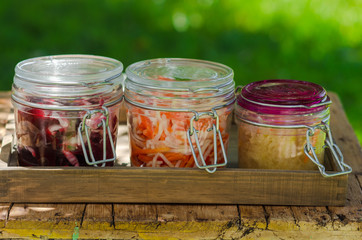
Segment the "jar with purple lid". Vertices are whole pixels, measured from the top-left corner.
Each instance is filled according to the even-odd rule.
[[[243,87],[237,95],[237,102],[235,111],[238,128],[238,159],[240,168],[269,169],[302,170],[314,170],[319,169],[323,176],[332,176],[326,172],[324,165],[324,158],[325,148],[329,147],[340,168],[340,172],[334,174],[343,174],[351,171],[350,167],[343,162],[343,157],[340,150],[333,142],[329,128],[330,114],[330,106],[331,102],[325,89],[319,85],[309,82],[293,80],[266,80],[251,83]]]

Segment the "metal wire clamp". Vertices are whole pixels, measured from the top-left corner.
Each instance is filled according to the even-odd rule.
[[[221,133],[219,129],[219,117],[214,109],[212,109],[212,112],[203,112],[197,113],[199,112],[194,111],[194,116],[190,120],[190,127],[187,132],[187,136],[191,150],[195,163],[198,168],[203,169],[210,173],[214,173],[217,167],[225,166],[227,163],[227,158],[226,153],[222,139]],[[205,161],[197,134],[198,130],[194,129],[194,121],[198,121],[201,116],[207,115],[212,117],[216,121],[216,125],[213,123],[211,128],[207,129],[207,131],[213,131],[214,153],[214,160],[213,164],[207,165]],[[224,162],[220,163],[217,163],[217,135],[218,135],[224,159]],[[202,164],[201,166],[199,162],[192,142],[191,136],[194,136],[195,142],[198,150],[199,156]]]
[[[91,110],[87,110],[87,113],[84,115],[82,123],[78,126],[78,133],[80,140],[86,163],[93,166],[98,167],[98,164],[102,164],[101,167],[105,166],[106,162],[111,162],[116,160],[116,155],[111,132],[109,125],[109,112],[106,106],[102,106],[102,109]],[[92,115],[97,113],[102,113],[103,116],[105,116],[105,120],[101,118],[101,123],[97,127],[102,127],[103,131],[103,160],[95,160],[92,149],[89,130],[91,128],[86,124],[86,120],[91,118]],[[107,136],[107,132],[110,143],[112,151],[112,158],[106,160],[106,150]],[[88,144],[88,148],[89,156],[88,155],[86,147],[83,138],[83,131],[85,132],[87,144]],[[90,160],[88,159],[90,155]]]
[[[352,172],[352,168],[344,162],[343,155],[339,148],[333,141],[332,135],[329,127],[327,123],[322,122],[322,123],[308,128],[306,135],[307,142],[304,148],[305,153],[311,161],[317,165],[322,176],[327,177],[332,177],[350,173]],[[316,128],[326,133],[326,138],[324,148],[330,148],[334,162],[336,163],[340,171],[335,173],[327,173],[324,166],[320,163],[317,156],[316,157],[315,148],[311,143],[310,139],[315,133]]]

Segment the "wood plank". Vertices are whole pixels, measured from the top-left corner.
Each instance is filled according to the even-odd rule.
[[[359,181],[360,175],[355,176],[351,175],[349,178],[348,190],[346,207],[337,207],[329,206],[328,209],[330,212],[331,217],[333,221],[333,226],[335,230],[339,230],[354,231],[362,229],[362,197],[361,199],[362,193],[361,186]]]
[[[296,224],[294,215],[290,207],[274,206],[264,206],[267,223],[266,229],[268,230],[275,231],[294,231],[299,230],[299,226]]]
[[[0,202],[70,202],[79,203],[83,202],[104,203],[194,203],[242,204],[297,205],[343,205],[345,201],[346,181],[346,176],[341,176],[330,178],[324,178],[316,171],[253,170],[239,169],[221,169],[212,174],[196,169],[167,169],[127,168],[117,167],[97,169],[93,168],[52,168],[38,167],[34,168],[9,167],[0,169],[0,179],[7,179],[7,183],[0,190]]]
[[[124,102],[123,100],[120,106],[119,121],[119,123],[124,124],[127,122],[127,110]]]
[[[176,236],[180,239],[191,239],[195,238],[208,239],[230,239],[243,234],[239,231],[239,218],[237,208],[235,205],[188,205],[161,204],[156,205],[157,212],[156,214],[157,218],[156,221],[141,224],[137,222],[133,224],[133,230],[137,232],[139,238],[151,239],[156,238],[169,239]],[[130,231],[130,229],[123,229],[126,230]]]
[[[329,212],[326,207],[296,207],[292,206],[291,208],[293,215],[295,224],[296,224],[300,231],[333,231],[333,223]]]
[[[267,227],[267,214],[264,209],[263,206],[255,206],[243,205],[239,205],[238,208],[239,213],[240,217],[240,222],[241,228],[252,229],[266,229]]]
[[[130,153],[128,135],[128,126],[123,124],[118,126],[118,130],[116,146],[116,154],[117,156],[116,165],[123,166],[130,166]]]
[[[158,225],[157,218],[157,212],[155,204],[114,204],[114,217],[115,231],[123,233],[123,238],[127,235],[127,239],[133,239],[131,238],[140,239],[143,234],[151,231],[156,231]]]
[[[0,91],[0,98],[5,99],[10,103],[10,100],[11,94],[13,92],[9,91]]]
[[[354,173],[362,173],[362,151],[361,146],[352,127],[349,122],[347,117],[345,113],[341,102],[337,94],[333,93],[328,93],[332,101],[331,110],[331,131],[336,143],[342,151],[344,156],[345,162],[351,166]]]
[[[357,174],[355,175],[357,180],[358,180],[358,183],[360,187],[361,192],[362,190],[362,174]]]
[[[12,135],[5,135],[2,140],[2,144],[3,144],[1,148],[0,159],[0,167],[7,167],[10,159],[9,158],[10,154],[11,156],[13,138]]]
[[[268,239],[275,240],[282,240],[286,239],[291,240],[302,240],[310,239],[323,240],[357,240],[361,239],[362,235],[360,232],[353,231],[347,232],[349,231],[327,231],[323,230],[315,231],[298,231],[300,230],[293,231],[287,230],[289,231],[266,231],[258,232],[247,235],[245,239],[249,239],[249,240],[253,239],[270,240]]]
[[[10,154],[11,143],[12,139],[12,132],[9,132],[6,128],[6,127],[9,122],[9,113],[10,109],[10,108],[6,106],[4,110],[3,106],[5,100],[0,98],[0,142],[1,146],[7,148],[5,149],[1,148],[0,159],[0,167],[6,167]],[[11,115],[13,116],[13,114],[10,114]]]
[[[294,219],[296,225],[299,230],[297,231],[291,231],[291,229],[284,229],[287,231],[276,231],[274,236],[278,239],[330,239],[361,239],[362,233],[360,230],[361,225],[359,223],[359,228],[357,222],[351,222],[347,224],[352,226],[348,229],[336,228],[335,222],[331,213],[328,208],[324,207],[296,207],[292,206],[291,208]],[[293,220],[288,217],[289,221]],[[346,209],[349,207],[344,207],[342,208]],[[280,225],[279,221],[277,225]]]
[[[3,136],[6,135],[5,129],[4,127],[7,123],[7,119],[10,112],[11,114],[12,110],[12,106],[10,98],[11,94],[11,92],[0,92],[0,143],[1,141]]]
[[[82,233],[86,230],[108,231],[114,230],[113,209],[113,208],[112,204],[87,204],[85,210],[84,215],[81,226]]]
[[[8,182],[9,180],[7,176],[2,176],[0,173],[0,199],[3,199],[3,201],[0,200],[0,202],[12,202],[10,201],[5,201],[4,199],[8,198],[9,194],[9,187]],[[1,169],[0,171],[1,173]]]
[[[4,228],[6,224],[9,212],[9,211],[11,204],[9,203],[0,203],[0,232],[2,227],[3,228]]]
[[[362,207],[362,192],[361,185],[359,181],[362,175],[350,175],[349,178],[349,183],[347,189],[346,206],[349,207]]]
[[[238,210],[236,205],[202,205],[184,204],[180,205],[168,204],[156,204],[157,210],[157,221],[162,222],[195,222],[214,221],[214,222],[221,221],[233,221],[234,226],[239,218]]]
[[[84,215],[81,228],[79,230],[79,238],[82,239],[129,239],[134,238],[139,239],[136,232],[132,229],[128,230],[115,228],[115,215],[114,208],[113,204],[87,204]]]
[[[294,214],[296,223],[300,228],[300,230],[316,231],[320,231],[324,229],[332,231],[340,230],[347,231],[360,231],[361,227],[362,211],[362,202],[361,195],[362,197],[361,185],[358,183],[356,175],[351,174],[349,177],[349,181],[347,195],[347,199],[345,207],[335,207],[331,206],[325,207],[291,207]]]
[[[273,211],[266,207],[268,222],[268,229],[262,229],[258,228],[252,229],[247,229],[241,225],[237,227],[229,223],[221,227],[221,222],[226,221],[233,220],[238,213],[229,205],[230,211],[225,210],[224,206],[212,206],[204,208],[194,205],[152,205],[156,206],[165,221],[157,221],[156,223],[148,222],[129,221],[129,225],[135,228],[126,227],[123,229],[118,229],[110,230],[98,227],[93,223],[92,228],[83,228],[84,224],[79,230],[78,237],[82,239],[116,238],[121,239],[173,239],[176,235],[178,239],[291,239],[360,239],[362,233],[358,231],[351,231],[331,230],[323,227],[318,229],[314,228],[306,229],[296,227],[290,228],[289,223],[282,222],[285,219],[292,220],[295,216],[284,207],[273,207]],[[54,230],[48,232],[39,230],[46,229],[38,224],[29,224],[33,227],[32,231],[24,221],[26,219],[45,222],[54,220],[54,216],[59,216],[59,214],[49,214],[51,205],[40,205],[36,204],[25,208],[18,204],[19,209],[14,209],[13,214],[10,221],[18,221],[18,225],[23,227],[18,227],[16,232],[8,228],[4,229],[0,229],[2,233],[1,237],[12,238],[47,238],[70,239],[76,231],[64,231],[69,225],[58,225],[58,233],[62,227],[63,233],[56,235]],[[98,221],[98,218],[109,224],[110,215],[109,203],[107,206],[98,204],[88,208],[84,214],[84,220],[89,222]],[[252,206],[246,206],[247,211],[241,211],[240,216],[245,215],[249,218],[254,218],[249,213],[255,212]],[[144,209],[137,213],[134,211],[134,216],[140,215]],[[285,216],[281,222],[275,222],[280,220],[278,216]],[[69,207],[80,206],[84,207],[84,205],[68,205]],[[147,224],[143,228],[136,224]],[[179,228],[180,224],[184,224],[184,228]],[[258,215],[262,218],[262,215],[259,211]],[[129,204],[120,204],[124,207]],[[153,212],[150,216],[156,217]],[[215,221],[207,221],[214,218]],[[218,215],[222,218],[216,219]],[[140,205],[140,209],[144,208]],[[84,212],[80,209],[80,213]],[[307,217],[311,213],[307,213]]]
[[[4,129],[5,135],[1,137],[0,162],[0,167],[4,167],[7,166],[11,158],[11,153],[13,150],[13,134],[15,130],[14,114],[9,114],[7,117],[7,125],[0,129]]]
[[[351,231],[337,231],[333,229],[333,223],[328,211],[325,207],[298,207],[276,206],[265,206],[265,209],[267,217],[267,231],[263,231],[258,235],[258,239],[330,239],[361,239],[362,234],[359,230],[355,229]],[[270,235],[267,233],[273,233]]]
[[[238,210],[239,215],[240,219],[239,234],[238,240],[239,238],[254,239],[260,239],[261,237],[265,237],[265,239],[271,239],[272,235],[265,234],[266,232],[268,222],[267,221],[268,219],[266,213],[263,206],[238,205]]]
[[[114,204],[114,218],[115,228],[118,229],[123,229],[122,224],[130,222],[134,222],[138,224],[140,223],[157,222],[157,215],[156,204]]]
[[[77,205],[73,204],[15,204],[11,209],[7,223],[5,228],[1,229],[2,233],[1,237],[8,238],[41,238],[45,236],[49,238],[71,238],[76,226],[81,222],[84,209],[84,204]]]
[[[262,206],[241,206],[240,215],[240,225],[237,227],[229,222],[227,225],[219,225],[224,220],[230,220],[234,219],[235,213],[228,216],[224,212],[224,206],[219,205],[217,210],[213,207],[201,209],[200,206],[190,205],[167,205],[157,205],[157,210],[158,222],[143,222],[136,220],[129,222],[127,226],[123,226],[122,230],[130,235],[133,230],[135,238],[171,238],[175,235],[182,239],[239,239],[244,237],[246,239],[277,239],[281,238],[286,239],[307,239],[311,238],[316,239],[342,239],[358,239],[361,233],[355,230],[347,232],[335,231],[331,228],[331,220],[328,213],[324,207],[317,208],[311,207],[305,208],[304,216],[295,216],[293,212],[287,207],[266,207],[269,228],[265,229],[261,227],[252,228],[248,228],[256,220],[262,222],[266,221],[263,211],[254,211],[257,209],[262,209]],[[323,212],[325,218],[315,219],[312,218],[319,216],[318,211]],[[215,223],[213,219],[217,218],[217,214],[221,217]],[[150,218],[154,218],[154,211],[151,212]],[[140,213],[134,214],[137,219]],[[243,224],[249,220],[249,225]],[[320,225],[313,225],[316,221]],[[312,211],[316,211],[314,215]]]

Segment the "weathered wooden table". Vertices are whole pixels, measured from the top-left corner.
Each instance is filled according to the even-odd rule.
[[[331,239],[362,239],[362,154],[361,147],[348,121],[338,98],[334,93],[330,93],[333,102],[332,109],[332,129],[334,136],[338,136],[335,140],[343,150],[345,160],[353,169],[353,173],[349,175],[346,203],[344,207],[334,207],[330,206],[316,207],[247,205],[177,204],[98,204],[88,203],[66,204],[26,203],[0,203],[0,238],[23,238],[46,239],[50,238],[65,239],[176,239]],[[12,107],[10,103],[10,93],[4,91],[0,96],[0,141],[6,135],[5,127],[9,114],[12,114]]]

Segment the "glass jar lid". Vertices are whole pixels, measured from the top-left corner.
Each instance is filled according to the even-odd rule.
[[[331,102],[325,89],[321,86],[314,83],[304,81],[275,79],[277,80],[264,80],[251,83],[243,87],[237,98],[238,105],[251,111],[263,114],[277,114],[281,115],[306,114],[325,110]]]
[[[49,109],[61,109],[69,108],[70,110],[79,106],[87,105],[89,107],[111,104],[122,99],[123,66],[122,63],[114,59],[100,56],[88,55],[56,55],[40,57],[24,60],[16,65],[14,78],[12,98],[15,102],[27,105]]]
[[[138,62],[131,65],[126,69],[127,78],[125,82],[125,97],[129,102],[141,105],[145,107],[152,105],[154,108],[161,107],[165,107],[181,111],[191,109],[210,108],[221,105],[228,104],[234,101],[234,91],[233,70],[227,66],[218,63],[207,61],[191,59],[173,58],[163,58],[159,59],[155,59]]]

